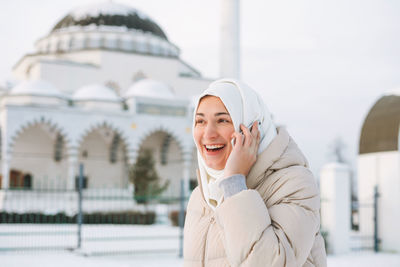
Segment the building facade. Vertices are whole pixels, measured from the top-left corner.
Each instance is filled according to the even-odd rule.
[[[181,59],[179,48],[169,41],[162,29],[150,18],[136,9],[110,1],[77,8],[66,15],[47,35],[36,42],[36,52],[23,56],[12,69],[16,82],[6,83],[0,88],[1,96],[0,126],[1,130],[1,188],[20,187],[70,189],[74,188],[79,164],[83,162],[86,188],[116,188],[125,189],[129,187],[128,168],[146,148],[152,151],[161,180],[171,181],[166,194],[177,196],[180,191],[180,180],[184,178],[186,191],[191,180],[195,180],[196,155],[191,131],[193,107],[192,98],[206,88],[210,80],[203,78],[199,72]]]

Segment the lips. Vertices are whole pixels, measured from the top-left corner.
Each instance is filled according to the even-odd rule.
[[[219,151],[220,150],[224,148],[226,146],[221,144],[220,144],[218,145],[204,145],[205,149],[209,152]]]

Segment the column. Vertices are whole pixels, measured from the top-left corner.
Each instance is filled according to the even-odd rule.
[[[132,192],[134,192],[134,185],[132,180],[131,182],[130,171],[130,170],[132,167],[136,162],[138,155],[138,151],[135,149],[128,149],[127,152],[127,164],[126,169],[128,184],[128,189]]]
[[[9,187],[10,180],[9,173],[10,175],[10,170],[11,152],[9,151],[9,147],[7,137],[7,128],[3,121],[2,125],[1,126],[1,151],[2,171],[1,188],[4,189],[8,189]]]
[[[183,155],[183,170],[182,177],[184,181],[184,187],[185,197],[188,197],[190,193],[190,172],[192,157],[192,153],[190,152],[184,152]]]
[[[10,162],[10,158],[7,152],[3,151],[6,149],[3,149],[2,156],[2,171],[1,188],[4,189],[8,189],[9,187],[9,178]]]
[[[131,166],[136,163],[137,158],[138,154],[138,151],[135,149],[128,149],[127,154],[127,162],[129,166]]]
[[[351,209],[350,172],[349,167],[345,164],[335,162],[324,165],[321,171],[320,178],[321,204],[321,225],[322,231],[327,231],[327,243],[328,252],[334,254],[338,254],[350,252]]]
[[[68,170],[67,185],[67,189],[70,190],[74,190],[75,188],[75,178],[78,173],[78,162],[79,152],[78,148],[74,147],[68,149]]]

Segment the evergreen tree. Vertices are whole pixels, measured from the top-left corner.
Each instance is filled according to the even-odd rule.
[[[144,150],[141,154],[140,152],[136,162],[130,169],[129,175],[131,181],[134,185],[134,198],[138,203],[145,204],[153,197],[153,198],[159,195],[166,190],[169,184],[169,181],[167,181],[162,185],[160,185],[160,179],[155,169],[155,163],[154,159],[150,150]]]

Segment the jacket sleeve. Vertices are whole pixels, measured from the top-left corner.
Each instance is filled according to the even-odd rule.
[[[287,177],[278,180],[274,186],[272,192],[267,191],[265,198],[273,199],[273,203],[268,209],[259,192],[255,190],[245,190],[225,200],[217,209],[217,221],[224,231],[224,244],[227,257],[232,266],[302,266],[305,262],[313,245],[315,237],[319,230],[319,194],[311,172],[304,168],[285,175]]]

